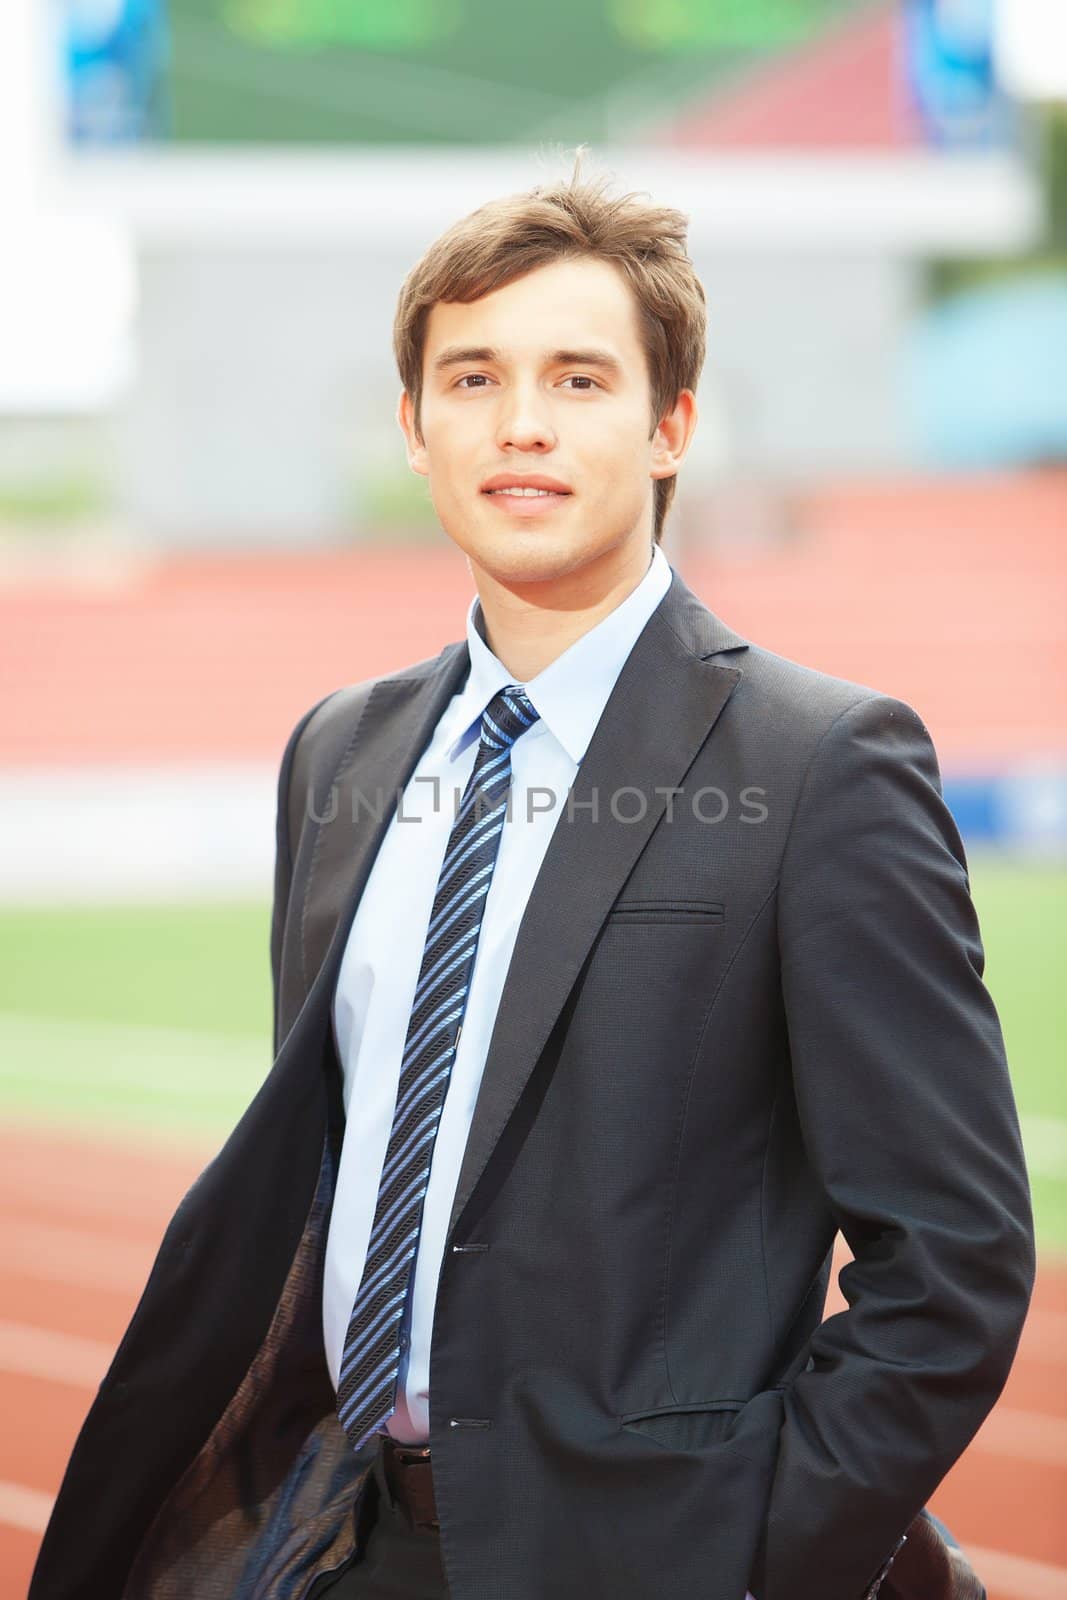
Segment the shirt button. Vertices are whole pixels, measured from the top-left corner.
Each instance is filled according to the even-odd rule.
[[[407,1331],[401,1330],[399,1337],[399,1347],[402,1352],[408,1350],[409,1338]]]

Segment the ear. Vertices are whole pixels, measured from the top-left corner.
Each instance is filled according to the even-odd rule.
[[[674,406],[660,421],[652,438],[652,460],[650,474],[654,480],[672,476],[677,472],[688,450],[697,422],[697,410],[695,396],[690,389],[680,391]]]
[[[424,476],[429,476],[429,460],[426,448],[420,437],[416,434],[413,402],[407,390],[402,390],[397,408],[397,420],[405,438],[408,463],[413,471]]]

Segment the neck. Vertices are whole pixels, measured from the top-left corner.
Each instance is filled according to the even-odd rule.
[[[609,575],[594,570],[598,564],[593,562],[558,578],[531,583],[503,583],[470,560],[483,616],[483,628],[488,646],[505,667],[513,681],[522,684],[529,682],[616,608],[638,587],[648,571],[654,550],[643,543],[634,549],[624,563],[616,564]]]

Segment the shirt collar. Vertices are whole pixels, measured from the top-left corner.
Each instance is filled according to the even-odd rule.
[[[554,735],[575,764],[580,764],[623,666],[645,625],[669,588],[674,574],[659,544],[655,544],[647,572],[634,590],[615,608],[523,687],[544,725]],[[480,603],[476,595],[468,608],[466,630],[471,665],[467,681],[449,709],[445,753],[451,761],[477,733],[483,711],[496,693],[515,681],[486,643]],[[537,726],[527,737],[536,737]]]

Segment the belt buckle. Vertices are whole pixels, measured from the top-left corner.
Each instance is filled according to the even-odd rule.
[[[392,1447],[395,1459],[402,1464],[408,1464],[414,1462],[424,1462],[430,1460],[430,1444],[418,1446],[394,1443]]]

